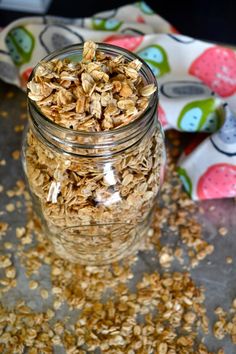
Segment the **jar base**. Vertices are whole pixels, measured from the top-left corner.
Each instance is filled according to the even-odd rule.
[[[49,224],[42,223],[43,229],[45,234],[50,241],[56,254],[61,258],[65,259],[73,263],[78,263],[84,265],[94,265],[94,266],[111,264],[129,256],[133,255],[139,250],[141,245],[145,242],[153,217],[154,207],[141,224],[140,222],[137,226],[127,224],[83,225],[70,228],[67,228],[63,234],[56,229],[48,228]]]

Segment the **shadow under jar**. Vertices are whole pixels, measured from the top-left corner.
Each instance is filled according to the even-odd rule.
[[[85,264],[95,265],[104,264],[116,261],[137,251],[149,228],[157,197],[162,181],[165,159],[164,137],[162,129],[157,117],[158,95],[154,93],[146,110],[136,119],[125,126],[108,131],[96,132],[75,131],[58,125],[44,116],[35,103],[28,98],[29,125],[23,143],[23,165],[29,186],[36,214],[40,217],[45,233],[52,243],[57,254],[70,261]],[[74,45],[46,56],[45,60],[72,58],[77,61],[81,60],[83,45]],[[99,44],[99,49],[112,56],[123,55],[128,62],[137,59],[136,55],[117,47],[103,44]],[[155,78],[147,65],[143,61],[140,74],[146,84],[156,83]],[[32,79],[37,66],[31,76]]]

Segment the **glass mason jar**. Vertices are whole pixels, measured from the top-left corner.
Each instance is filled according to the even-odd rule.
[[[165,158],[164,138],[162,129],[157,117],[158,96],[154,93],[147,108],[138,118],[127,125],[110,131],[94,132],[76,131],[57,125],[42,114],[36,103],[28,99],[29,125],[23,141],[23,165],[36,213],[40,217],[45,233],[51,241],[57,254],[70,261],[94,265],[104,264],[116,261],[135,252],[148,231],[158,192],[162,182]],[[83,45],[74,45],[48,55],[44,60],[61,59],[80,60],[82,56]],[[123,55],[128,62],[137,59],[136,55],[125,50],[111,45],[99,44],[99,49],[112,56]],[[140,73],[147,84],[156,83],[155,77],[148,66],[143,61]],[[31,74],[32,79],[37,66]]]

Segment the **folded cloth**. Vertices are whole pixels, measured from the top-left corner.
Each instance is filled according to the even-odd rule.
[[[20,19],[12,23],[0,32],[0,79],[24,88],[32,68],[47,54],[68,45],[90,40],[114,44],[135,52],[146,61],[158,79],[159,87],[159,117],[164,129],[172,128],[188,132],[204,132],[205,139],[198,144],[193,143],[191,148],[186,149],[179,162],[178,172],[189,195],[195,200],[202,199],[236,197],[236,115],[232,112],[236,112],[236,54],[234,50],[181,35],[166,21],[152,11],[146,3],[140,2],[110,11],[97,14],[91,18],[79,19],[70,19],[50,16],[42,17],[29,17]]]

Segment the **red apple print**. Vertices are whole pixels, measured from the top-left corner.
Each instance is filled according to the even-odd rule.
[[[158,109],[158,118],[161,123],[161,124],[163,128],[167,126],[168,124],[168,122],[166,118],[166,115],[162,107],[159,104]]]
[[[236,53],[231,49],[226,48],[218,46],[214,46],[204,51],[191,65],[189,72],[192,75],[197,77],[212,89],[216,93],[223,97],[227,97],[233,95],[236,91]]]
[[[145,19],[141,16],[139,16],[136,18],[136,22],[141,23],[145,23]]]
[[[184,150],[184,152],[186,156],[190,154],[201,142],[207,138],[208,134],[204,133],[198,133],[197,135],[191,138],[191,142],[188,144]]]
[[[206,172],[202,175],[198,182],[197,189],[197,194],[199,199],[212,199],[230,197],[236,197],[236,166],[230,164],[224,163],[220,163],[212,166],[208,168]]]
[[[20,80],[21,84],[22,87],[26,87],[28,80],[33,69],[32,67],[28,68],[21,74]]]
[[[133,51],[137,49],[142,42],[143,40],[143,36],[122,35],[121,35],[112,35],[102,40],[106,43],[115,45],[131,51]]]
[[[171,25],[170,28],[170,33],[179,34],[181,33],[175,28],[175,27]]]

